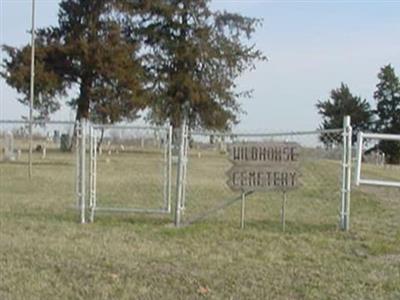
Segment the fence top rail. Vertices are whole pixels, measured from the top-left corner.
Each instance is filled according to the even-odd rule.
[[[382,186],[391,187],[396,187],[400,188],[400,181],[388,181],[380,180],[362,179],[360,178],[357,183],[357,185],[361,184],[368,185]]]
[[[192,136],[193,135],[202,136],[208,136],[212,135],[216,136],[235,137],[269,137],[284,136],[305,135],[328,134],[339,133],[343,133],[343,129],[341,128],[339,129],[316,130],[312,131],[294,131],[286,132],[264,133],[243,133],[227,132],[223,132],[201,131],[197,130],[191,131]]]
[[[124,129],[143,130],[168,130],[168,127],[158,126],[142,126],[128,125],[124,125],[100,124],[95,124],[91,126],[95,129],[120,129],[124,130]]]
[[[31,124],[38,125],[45,125],[49,124],[58,125],[73,125],[76,123],[73,121],[47,121],[35,120],[31,122],[33,123]],[[31,121],[27,120],[0,120],[0,124],[24,124],[29,125]]]
[[[400,141],[400,134],[384,134],[372,133],[368,133],[360,132],[363,138],[371,139],[375,139],[386,140]]]

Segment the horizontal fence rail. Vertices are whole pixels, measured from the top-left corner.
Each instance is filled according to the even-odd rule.
[[[306,135],[331,134],[338,133],[342,133],[343,129],[329,129],[327,130],[300,131],[279,132],[271,133],[256,133],[234,132],[221,132],[205,131],[201,131],[195,130],[191,131],[191,134],[199,136],[204,136],[227,137],[253,137],[257,138],[270,137],[281,137],[285,136]]]
[[[31,122],[33,123],[31,124],[38,125],[61,125],[73,125],[77,122],[71,121],[45,121],[35,120]],[[0,120],[0,124],[24,124],[29,125],[31,121],[27,120]]]

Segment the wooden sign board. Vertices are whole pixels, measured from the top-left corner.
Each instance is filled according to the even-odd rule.
[[[262,164],[291,165],[298,163],[299,155],[300,145],[293,142],[264,142],[262,143],[240,143],[231,145],[229,149],[229,154],[231,162],[235,165]]]
[[[267,143],[251,143],[235,144],[230,147],[230,159],[233,163],[232,168],[227,172],[228,178],[227,184],[233,191],[257,191],[280,190],[289,190],[298,187],[300,174],[299,169],[299,158],[300,146],[296,143],[269,142]]]

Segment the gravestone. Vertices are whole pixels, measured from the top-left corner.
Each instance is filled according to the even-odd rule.
[[[60,143],[60,139],[61,139],[60,135],[60,131],[58,130],[54,130],[53,139],[53,143],[58,144]]]
[[[219,151],[222,155],[223,154],[227,153],[227,145],[224,141],[224,140],[221,139],[219,142]]]
[[[4,140],[4,147],[3,152],[4,150],[4,155],[3,160],[8,161],[14,161],[16,157],[15,156],[14,141],[13,134],[9,131],[5,133]]]
[[[61,141],[60,145],[60,149],[62,152],[66,152],[69,151],[70,141],[70,136],[67,134],[62,134],[61,136],[60,143]]]
[[[20,149],[18,149],[17,152],[16,160],[19,161],[21,158],[22,154],[22,150]]]
[[[42,148],[42,155],[41,159],[45,159],[46,157],[47,151],[45,146],[43,147]]]

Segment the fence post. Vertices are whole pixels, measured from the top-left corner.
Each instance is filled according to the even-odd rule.
[[[348,231],[350,226],[350,207],[351,185],[351,171],[352,149],[352,132],[351,121],[350,116],[345,116],[343,124],[343,148],[342,171],[342,185],[341,198],[340,221],[340,228],[343,230]]]
[[[184,165],[186,160],[185,151],[187,123],[187,117],[185,113],[182,119],[180,138],[180,142],[178,162],[177,178],[176,195],[175,218],[175,226],[178,227],[180,226],[182,209],[182,196],[185,196],[183,191],[184,187]]]
[[[86,124],[87,126],[86,120],[82,118],[80,123],[81,130],[80,149],[80,221],[81,223],[85,223],[85,212],[86,206],[85,208],[86,192],[86,177],[85,173],[86,163]]]
[[[182,193],[181,208],[183,212],[185,210],[186,194],[187,174],[188,151],[189,143],[189,128],[186,124],[185,133],[185,134],[184,155],[183,167],[182,182]]]
[[[89,126],[89,193],[88,198],[89,202],[88,204],[90,210],[92,207],[92,203],[93,203],[92,199],[93,195],[92,190],[93,192],[93,127],[91,126]]]
[[[90,134],[90,165],[89,186],[90,184],[89,191],[89,202],[90,216],[89,220],[90,222],[94,222],[94,218],[96,206],[96,192],[97,186],[96,188],[97,174],[97,138],[95,130],[93,126],[89,126]]]
[[[76,206],[77,210],[79,208],[80,200],[80,173],[81,169],[80,164],[80,136],[81,132],[80,125],[79,121],[76,121],[75,126],[76,130],[75,132],[76,136],[75,145],[75,159],[76,167],[75,182],[76,202]]]
[[[166,210],[169,214],[171,211],[171,192],[172,170],[172,134],[173,134],[172,130],[172,126],[169,126],[167,133],[166,144],[166,157],[164,158],[166,166],[165,172],[166,172],[164,181],[165,195],[164,194],[165,207]]]

